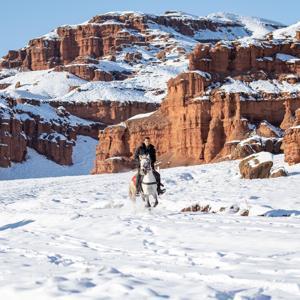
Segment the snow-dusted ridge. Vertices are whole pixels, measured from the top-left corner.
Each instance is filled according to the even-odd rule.
[[[128,78],[122,81],[104,82],[95,82],[89,83],[70,74],[50,71],[21,72],[9,73],[4,70],[0,71],[0,78],[8,77],[0,80],[0,84],[12,84],[5,89],[0,91],[0,95],[15,98],[50,100],[58,100],[76,102],[82,102],[103,100],[120,101],[161,102],[166,95],[167,81],[188,69],[188,61],[186,56],[195,46],[200,41],[217,41],[221,39],[225,43],[231,40],[239,39],[241,44],[260,43],[258,39],[275,29],[283,27],[280,23],[259,18],[241,16],[229,13],[216,13],[203,17],[177,11],[169,11],[159,15],[128,11],[102,13],[103,18],[96,18],[77,25],[62,25],[74,28],[80,25],[92,24],[98,26],[112,22],[118,22],[132,35],[141,34],[125,27],[123,23],[117,20],[117,16],[128,15],[148,18],[148,24],[147,34],[158,36],[152,40],[150,47],[146,48],[135,45],[124,49],[117,55],[115,63],[104,57],[96,63],[88,65],[103,72],[117,72],[130,74]],[[206,20],[212,22],[214,29],[198,29],[193,36],[184,35],[172,27],[159,24],[158,20],[161,16],[170,19],[182,20],[186,23],[196,21]],[[139,52],[142,56],[141,61],[131,64],[124,61],[125,54]],[[162,36],[167,38],[168,44],[174,48],[166,52],[165,61],[157,58],[158,52],[165,48],[166,41],[162,40]],[[45,39],[58,39],[57,29],[41,37]],[[15,88],[17,82],[21,83],[21,87]],[[71,91],[72,86],[80,88]],[[64,76],[68,77],[67,81]]]
[[[228,93],[241,93],[249,95],[259,95],[260,93],[275,94],[285,93],[296,94],[300,94],[300,83],[291,84],[285,81],[281,82],[277,80],[259,80],[253,81],[249,83],[243,81],[237,80],[228,77],[225,83],[218,87],[219,89]]]
[[[246,37],[260,38],[273,30],[284,27],[285,25],[278,22],[256,17],[242,16],[236,14],[223,12],[213,13],[206,16],[199,16],[179,11],[168,11],[164,13],[155,15],[156,14],[149,14],[141,12],[129,11],[116,11],[97,15],[96,17],[99,16],[111,17],[111,20],[105,20],[100,23],[96,23],[91,21],[86,21],[82,23],[71,25],[63,25],[59,27],[66,27],[75,28],[79,26],[90,24],[97,26],[112,24],[107,22],[112,22],[121,25],[124,24],[114,19],[114,17],[118,17],[124,15],[131,15],[137,17],[148,17],[154,19],[159,17],[163,17],[171,19],[184,20],[185,22],[192,21],[207,21],[216,24],[216,26],[221,25],[228,26],[229,30],[216,28],[216,30],[199,30],[194,37],[197,40],[206,40],[235,39]],[[55,29],[51,32],[40,37],[46,39],[55,39],[59,38]]]
[[[296,23],[286,27],[273,31],[273,38],[278,39],[294,39],[296,34],[296,31],[300,31],[300,21]]]

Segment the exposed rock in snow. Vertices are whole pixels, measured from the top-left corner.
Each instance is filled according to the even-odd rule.
[[[276,168],[272,170],[271,169],[270,178],[284,177],[283,176],[285,177],[288,176],[288,173],[284,167],[280,167]]]
[[[245,158],[240,162],[239,166],[240,172],[242,177],[248,179],[256,179],[261,178],[259,179],[267,178],[270,176],[270,172],[273,165],[273,161],[272,154],[268,152],[262,152],[254,154],[253,154]]]

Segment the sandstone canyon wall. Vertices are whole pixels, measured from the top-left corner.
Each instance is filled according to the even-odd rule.
[[[132,13],[112,13],[96,16],[89,21],[79,25],[63,26],[44,36],[31,40],[26,47],[19,50],[12,50],[0,60],[0,70],[15,70],[22,72],[44,70],[71,73],[84,80],[82,86],[72,85],[64,96],[53,99],[44,94],[30,98],[42,78],[38,78],[26,90],[28,83],[16,82],[13,90],[11,83],[1,82],[0,87],[0,126],[0,166],[6,166],[26,159],[26,148],[30,146],[59,164],[72,164],[72,150],[78,134],[97,137],[100,128],[100,141],[97,151],[97,158],[94,172],[112,172],[132,167],[131,157],[134,149],[144,135],[149,135],[157,146],[159,155],[165,166],[216,161],[220,159],[238,157],[252,151],[267,147],[278,152],[281,136],[272,136],[273,125],[288,129],[294,121],[294,113],[299,103],[298,94],[289,92],[258,92],[254,95],[246,91],[226,91],[220,87],[227,82],[229,77],[233,80],[249,83],[261,80],[275,80],[297,84],[299,72],[299,43],[295,41],[278,41],[266,40],[249,45],[238,42],[216,42],[225,37],[232,40],[241,36],[251,36],[251,30],[235,18],[198,18],[170,11],[160,16]],[[165,92],[165,82],[157,84],[164,78],[174,76],[186,68],[187,54],[198,40],[211,42],[199,44],[189,56],[189,70],[168,82],[168,94],[160,107],[159,103]],[[252,136],[255,125],[269,141],[252,139],[250,147],[241,145],[239,141]],[[150,116],[125,121],[135,115],[157,111]],[[51,118],[44,118],[44,109],[53,113]],[[106,99],[108,92],[100,93],[105,88],[112,93],[111,100]],[[126,100],[120,101],[119,97],[130,90]],[[276,29],[280,25],[268,24],[269,28]],[[27,107],[36,107],[30,112]],[[0,78],[11,75],[5,73]],[[19,96],[22,91],[26,97]],[[109,86],[112,82],[117,84]]]
[[[168,94],[157,112],[148,117],[128,121],[121,125],[107,128],[100,132],[94,173],[115,172],[133,167],[132,157],[135,148],[142,140],[144,136],[149,136],[157,148],[159,159],[163,166],[172,166],[213,162],[218,160],[240,158],[258,151],[270,151],[274,153],[281,153],[282,131],[292,126],[296,111],[300,106],[300,91],[293,91],[291,87],[298,84],[300,72],[300,43],[296,41],[280,43],[266,40],[258,45],[242,45],[236,42],[229,44],[199,44],[190,56],[190,71],[182,74],[168,82]],[[285,137],[285,143],[298,144],[297,152],[299,147],[297,128]],[[264,88],[266,84],[276,85],[291,88],[274,91]],[[296,151],[294,146],[290,146],[292,152]],[[289,151],[287,146],[284,146],[285,151]]]
[[[56,109],[52,108],[46,103],[41,104],[39,101],[35,101],[8,99],[0,99],[0,167],[9,167],[12,162],[21,162],[26,160],[27,147],[31,147],[48,158],[61,165],[70,165],[73,163],[72,158],[72,151],[78,134],[84,135],[96,138],[100,129],[106,127],[101,123],[93,122],[89,122],[82,119],[77,119],[72,116],[61,106]],[[41,112],[45,112],[44,116]],[[48,117],[51,113],[52,117]]]
[[[289,163],[289,164],[293,164],[300,163],[300,109],[297,109],[295,115],[295,121],[292,127],[288,128],[284,137],[284,147],[285,161]]]

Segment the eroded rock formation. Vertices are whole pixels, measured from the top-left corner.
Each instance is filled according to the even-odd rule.
[[[235,19],[224,21],[217,18],[196,18],[173,11],[169,11],[164,14],[159,16],[127,12],[121,13],[111,13],[100,15],[94,17],[86,23],[72,26],[61,26],[44,36],[29,41],[28,46],[19,50],[10,50],[0,63],[0,68],[20,68],[32,70],[42,70],[56,67],[59,70],[66,70],[83,78],[90,80],[102,80],[106,81],[116,77],[114,74],[99,70],[97,59],[118,53],[127,47],[138,46],[148,47],[151,43],[156,44],[156,39],[165,40],[165,47],[161,50],[166,50],[173,47],[171,40],[175,33],[187,36],[196,40],[201,40],[219,41],[222,35],[218,34],[217,35],[211,34],[206,36],[205,32],[219,33],[224,32],[224,38],[227,31],[227,38],[232,39],[237,38],[235,31],[239,32],[239,35],[247,36],[251,34],[244,24]],[[133,53],[129,52],[125,56],[125,60],[131,62],[138,62],[143,58],[140,52]],[[270,22],[269,27],[275,29],[281,27]],[[172,29],[165,32],[158,30],[161,27]],[[185,48],[181,49],[185,52]],[[220,60],[216,59],[216,63]],[[225,50],[224,55],[227,55]]]
[[[109,172],[114,157],[118,157],[117,163],[119,171],[123,169],[121,157],[130,159],[136,146],[141,142],[143,136],[149,136],[157,148],[158,154],[163,166],[171,166],[212,162],[227,159],[241,158],[253,153],[261,151],[269,151],[276,154],[281,152],[281,145],[283,132],[279,127],[286,129],[292,124],[296,109],[300,107],[300,96],[298,92],[289,92],[279,88],[275,91],[260,90],[262,84],[276,84],[280,86],[286,86],[287,78],[292,78],[287,74],[294,74],[295,81],[288,82],[289,87],[298,82],[300,59],[300,49],[298,43],[290,42],[279,44],[268,42],[259,46],[250,45],[246,48],[236,43],[225,46],[218,44],[214,46],[205,44],[199,45],[190,57],[190,71],[180,75],[168,82],[168,94],[157,112],[146,118],[127,121],[124,125],[111,127],[100,132],[99,137],[100,142],[97,151],[97,156],[94,173]],[[231,78],[230,84],[234,87],[227,90],[227,78],[230,74]],[[241,140],[249,139],[245,147],[240,150]],[[268,62],[261,63],[260,58],[271,57]],[[251,81],[260,87],[256,89],[250,86]],[[258,135],[259,139],[251,139],[254,135]],[[283,52],[282,56],[278,56],[278,51]],[[243,88],[238,88],[241,83]]]
[[[104,128],[103,124],[77,119],[68,113],[65,109],[60,107],[56,111],[47,104],[36,101],[30,101],[23,99],[13,100],[15,99],[3,99],[2,97],[0,104],[0,167],[9,167],[12,162],[21,162],[26,160],[27,147],[31,147],[41,154],[54,161],[59,164],[68,165],[72,165],[72,150],[76,140],[77,134],[87,135],[95,138],[98,134],[99,129]],[[39,106],[39,114],[36,113],[36,106]],[[52,117],[48,116],[52,113]]]
[[[24,149],[23,144],[34,148],[57,162],[65,164],[71,163],[72,141],[78,133],[97,137],[99,126],[103,129],[107,125],[114,125],[100,132],[100,144],[97,149],[97,158],[94,173],[114,172],[132,167],[132,153],[144,135],[150,136],[156,145],[163,166],[168,166],[209,162],[225,159],[240,158],[250,151],[271,151],[275,153],[280,151],[281,135],[278,136],[278,128],[287,129],[294,123],[294,114],[299,105],[299,94],[279,88],[284,82],[292,85],[298,84],[300,71],[299,43],[290,39],[282,42],[267,40],[247,45],[242,42],[216,42],[223,38],[220,32],[225,32],[226,38],[234,40],[236,30],[243,36],[251,35],[245,26],[235,18],[228,21],[206,18],[196,18],[170,11],[161,16],[130,13],[111,13],[97,16],[81,25],[59,27],[49,34],[30,41],[27,47],[14,51],[10,51],[0,62],[0,68],[18,68],[22,70],[36,70],[53,69],[57,71],[68,71],[86,80],[107,81],[130,79],[140,74],[145,82],[133,81],[120,87],[116,97],[128,89],[134,90],[135,100],[151,91],[149,98],[157,100],[155,96],[164,94],[164,86],[160,83],[149,87],[145,85],[147,74],[152,74],[151,83],[155,82],[156,77],[164,76],[165,68],[164,62],[176,53],[177,57],[170,62],[175,65],[179,61],[183,61],[194,42],[199,41],[205,42],[205,32],[213,32],[217,37],[209,39],[209,43],[199,44],[189,56],[189,70],[168,82],[168,94],[160,108],[156,105],[134,102],[130,99],[125,103],[102,101],[105,97],[89,103],[55,100],[51,104],[57,111],[58,120],[67,120],[75,116],[101,123],[88,125],[60,122],[46,122],[38,115],[17,119],[18,115],[29,113],[20,109],[16,112],[14,103],[10,107],[13,117],[9,119],[10,128],[3,127],[1,136],[5,137],[7,132],[18,137],[19,148]],[[253,80],[257,82],[256,86],[246,87],[245,91],[224,89],[221,85],[235,85],[234,81],[249,85]],[[14,158],[13,150],[1,150],[10,161],[24,160],[27,146],[24,151],[18,149],[18,157]],[[151,116],[129,120],[120,125],[116,124],[136,114],[155,111]],[[270,91],[260,90],[259,80],[267,81],[274,88]],[[72,95],[82,93],[81,86],[69,86]],[[153,76],[151,68],[155,69],[159,63],[162,70]],[[15,90],[24,87],[22,82],[15,83]],[[13,144],[13,138],[5,139],[5,145]],[[243,139],[248,139],[248,144],[240,145]],[[190,37],[187,44],[182,35]],[[253,139],[254,134],[265,138]],[[2,85],[0,89],[7,89],[9,85]],[[5,124],[7,120],[1,118],[0,123]],[[275,29],[278,25],[268,24]],[[104,82],[103,87],[112,83]],[[24,134],[25,143],[20,137]],[[109,86],[115,92],[115,86]],[[65,111],[58,107],[65,106]],[[11,129],[19,126],[20,130]]]
[[[300,109],[298,109],[295,114],[295,120],[293,126],[287,129],[284,137],[284,141],[283,145],[285,157],[285,161],[289,163],[289,164],[293,164],[300,163]]]
[[[227,45],[221,42],[212,47],[210,44],[198,44],[190,55],[190,70],[201,70],[211,73],[215,80],[220,80],[229,76],[250,81],[254,79],[271,79],[285,73],[293,73],[300,74],[300,60],[293,61],[288,55],[298,57],[300,52],[300,46],[298,42],[287,41],[282,43],[267,41],[255,44],[245,45],[238,41],[230,45]]]
[[[118,124],[119,123],[126,120],[135,115],[154,111],[159,108],[159,104],[155,103],[138,102],[130,101],[125,102],[112,101],[108,101],[98,100],[100,101],[80,102],[52,101],[48,102],[51,106],[56,107],[63,106],[71,114],[81,118],[97,122],[101,122],[106,125]]]

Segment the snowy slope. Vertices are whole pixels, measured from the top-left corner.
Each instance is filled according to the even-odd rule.
[[[236,14],[220,12],[221,13],[215,13],[207,15],[207,19],[217,22],[232,23],[232,22],[237,23],[241,25],[245,32],[243,36],[240,35],[244,32],[240,32],[239,38],[249,36],[252,38],[263,38],[267,34],[275,29],[279,27],[280,28],[284,26],[282,23],[277,22],[261,18],[245,16],[236,15]]]
[[[158,208],[150,212],[144,210],[139,202],[132,208],[127,196],[128,182],[133,173],[7,181],[0,181],[0,260],[0,293],[2,298],[11,300],[28,299],[161,299],[299,299],[300,254],[299,233],[300,225],[299,196],[300,164],[289,167],[290,177],[261,180],[241,180],[238,175],[238,162],[224,162],[216,164],[162,170],[162,175],[168,191],[163,197]],[[228,210],[220,214],[179,213],[179,210],[195,202],[208,203],[215,207],[230,206],[250,207],[250,217],[242,217]],[[292,215],[288,218],[278,217],[270,218],[256,216],[267,211],[269,216]],[[283,155],[276,156],[276,164],[282,164]]]
[[[137,76],[121,81],[109,81],[111,82],[97,81],[89,82],[80,86],[80,90],[74,90],[59,98],[59,100],[70,102],[85,102],[101,100],[106,100],[124,102],[128,101],[149,102],[160,102],[167,92],[167,82],[170,78],[174,77],[187,69],[188,63],[186,59],[181,59],[180,61],[170,65],[167,63],[163,63],[159,65],[142,65],[136,66]]]
[[[63,96],[69,92],[70,87],[79,86],[86,83],[86,81],[81,79],[74,75],[67,72],[57,72],[50,70],[44,70],[42,71],[36,71],[18,72],[14,75],[0,80],[0,84],[10,84],[10,86],[3,90],[0,90],[0,95],[7,97],[18,98],[22,98],[37,99],[44,100]],[[16,88],[16,84],[19,82],[21,86]]]
[[[300,30],[300,22],[298,22],[296,23],[291,25],[280,29],[275,30],[273,33],[273,37],[276,39],[294,39],[296,34],[297,33],[295,32]]]
[[[226,83],[225,83],[218,88],[228,93],[244,93],[248,95],[257,95],[262,92],[271,94],[288,93],[300,93],[300,83],[291,84],[285,81],[281,82],[277,80],[259,80],[253,81],[249,83],[243,81],[237,80],[231,79],[233,78],[228,78]]]
[[[123,81],[113,81],[109,82],[99,81],[88,82],[73,75],[67,72],[56,72],[52,70],[19,72],[9,73],[7,69],[0,71],[0,76],[9,74],[13,75],[0,80],[0,84],[11,84],[6,88],[0,91],[0,96],[15,98],[49,100],[56,100],[80,102],[107,100],[123,102],[126,101],[154,102],[160,102],[166,94],[167,86],[167,81],[171,78],[186,70],[188,66],[188,61],[183,55],[173,54],[169,54],[169,60],[165,62],[161,62],[156,58],[157,50],[144,53],[144,61],[133,66],[129,65],[123,61],[124,53],[119,56],[117,62],[111,62],[104,59],[99,62],[99,69],[106,71],[116,71],[120,72],[125,71],[131,71],[136,75]],[[80,87],[80,89],[69,90],[73,87]],[[127,49],[125,53],[132,51],[134,49]],[[21,84],[21,87],[16,87],[17,82]]]

